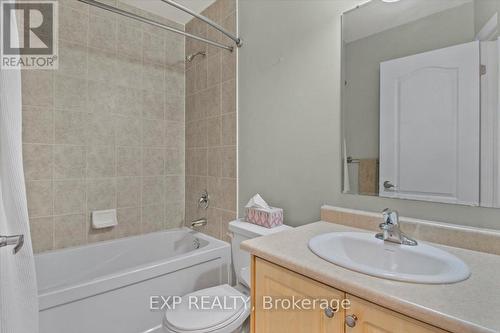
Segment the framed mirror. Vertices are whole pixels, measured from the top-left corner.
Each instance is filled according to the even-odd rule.
[[[499,0],[373,0],[342,14],[342,115],[343,193],[489,207],[500,207],[500,143],[499,68],[498,64],[500,47],[498,25]]]

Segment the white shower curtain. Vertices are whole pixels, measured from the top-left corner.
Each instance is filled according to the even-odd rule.
[[[37,290],[34,261],[29,227],[22,159],[22,129],[21,98],[21,75],[20,70],[0,70],[0,235],[11,235],[24,234],[25,243],[20,252],[14,255],[11,246],[0,248],[0,333],[38,333],[38,307]]]

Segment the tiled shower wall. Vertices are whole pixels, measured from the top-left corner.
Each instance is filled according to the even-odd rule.
[[[149,232],[182,225],[184,221],[184,151],[184,117],[185,81],[184,64],[185,38],[72,0],[60,0],[59,69],[54,71],[31,70],[22,72],[23,106],[23,148],[29,212],[34,249],[38,252]],[[118,224],[116,228],[94,231],[90,226],[90,211],[117,208]],[[106,3],[133,10],[113,0]]]
[[[192,54],[201,51],[207,52],[205,57],[196,57],[194,61],[186,64],[186,224],[193,220],[204,217],[208,219],[208,224],[201,231],[221,239],[227,240],[227,223],[236,217],[236,188],[237,184],[236,161],[236,51],[231,52],[188,39],[186,43],[186,54]],[[236,0],[218,0],[201,13],[232,32],[236,31]],[[214,29],[197,20],[192,20],[186,26],[186,31],[229,45],[235,45],[232,41]],[[201,194],[207,188],[211,201],[209,210],[200,209],[197,204]]]

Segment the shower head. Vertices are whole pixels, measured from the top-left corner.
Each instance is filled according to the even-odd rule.
[[[186,56],[186,61],[189,62],[193,61],[195,57],[199,55],[206,56],[206,52],[202,51],[199,51],[193,54],[189,54],[191,55]]]

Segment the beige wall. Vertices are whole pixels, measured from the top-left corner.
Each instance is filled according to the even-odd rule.
[[[184,38],[80,3],[74,0],[60,0],[60,42],[59,46],[60,68],[54,71],[23,71],[23,149],[29,213],[34,249],[38,252],[182,226],[184,217]],[[90,228],[90,211],[117,208],[119,225],[115,228],[96,231]],[[116,6],[115,0],[105,1]]]
[[[208,224],[201,231],[218,238],[227,240],[227,223],[236,217],[236,71],[236,52],[231,53],[193,40],[186,40],[186,55],[202,51],[207,52],[205,57],[199,56],[186,66],[186,225],[195,219],[207,218]],[[202,13],[232,32],[236,30],[236,7],[235,0],[218,0]],[[192,20],[186,26],[186,31],[231,45],[231,41],[215,30],[198,20]],[[210,208],[206,210],[198,207],[198,201],[204,189],[208,190],[210,198]]]
[[[320,204],[326,203],[351,208],[379,211],[386,207],[398,209],[403,215],[427,219],[500,229],[500,210],[420,202],[341,194],[340,107],[340,14],[364,1],[351,0],[319,1],[241,0],[239,4],[239,29],[246,45],[239,50],[239,208],[243,207],[252,194],[259,192],[272,204],[284,208],[286,224],[299,225],[318,220]]]

